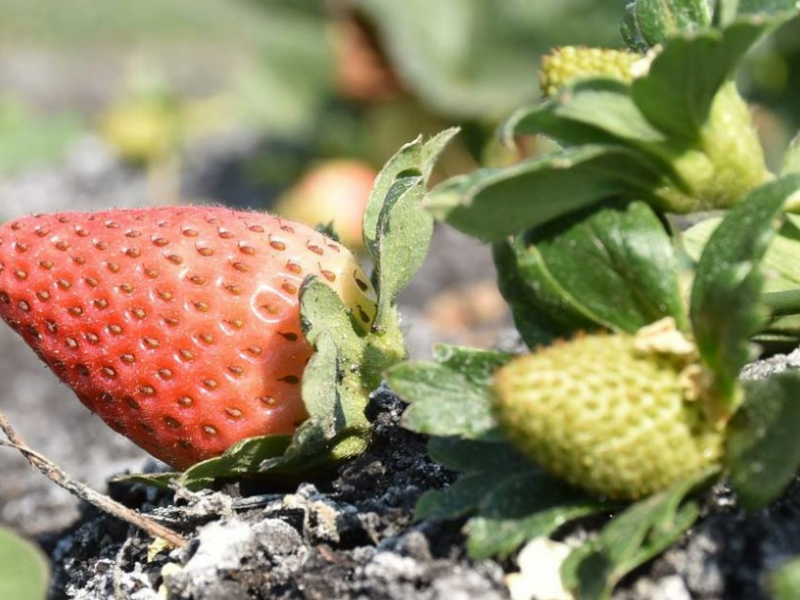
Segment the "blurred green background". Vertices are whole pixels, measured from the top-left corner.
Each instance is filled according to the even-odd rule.
[[[0,179],[60,164],[78,139],[95,136],[118,161],[148,178],[148,202],[182,201],[201,194],[237,206],[268,207],[314,165],[335,158],[353,159],[377,169],[403,142],[457,123],[465,130],[443,160],[441,176],[472,169],[478,164],[501,164],[519,158],[495,143],[492,135],[499,121],[517,106],[538,99],[536,68],[541,53],[554,46],[570,44],[620,46],[618,24],[627,0],[269,0],[139,0],[125,3],[100,0],[0,0]],[[800,86],[800,30],[792,24],[754,54],[740,80],[745,91],[757,104],[757,116],[773,163],[800,122],[800,110],[788,92]],[[187,182],[187,163],[207,172]],[[192,160],[198,147],[216,163]]]
[[[443,164],[451,173],[471,168],[478,162],[512,160],[491,143],[495,124],[518,105],[537,99],[537,57],[550,46],[574,43],[618,46],[617,24],[626,0],[436,0],[140,0],[120,4],[99,0],[0,0],[0,177],[59,163],[76,139],[95,134],[124,162],[154,174],[152,193],[185,194],[180,181],[181,157],[196,144],[210,144],[239,132],[252,142],[245,156],[236,156],[236,184],[210,186],[219,200],[248,206],[267,205],[315,162],[344,157],[363,161],[377,168],[405,141],[458,122],[466,130]]]

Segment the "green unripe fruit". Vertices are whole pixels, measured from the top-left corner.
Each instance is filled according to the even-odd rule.
[[[643,59],[643,55],[631,52],[600,48],[565,46],[554,50],[551,54],[543,57],[542,64],[539,74],[541,90],[546,97],[552,97],[563,87],[579,80],[594,77],[606,77],[630,83],[634,77],[634,64]]]
[[[674,356],[653,353],[641,354],[635,347],[634,336],[597,334],[558,344],[518,358],[497,372],[493,385],[493,410],[502,430],[517,448],[547,471],[591,492],[613,499],[626,500],[638,499],[665,489],[682,478],[696,474],[719,461],[722,451],[722,435],[706,420],[698,401],[687,400],[687,389]]]
[[[680,214],[703,210],[726,208],[734,205],[751,190],[773,178],[765,164],[763,152],[747,105],[739,94],[733,82],[727,82],[717,92],[708,112],[694,136],[678,137],[672,132],[667,132],[663,141],[650,143],[649,151],[670,162],[672,170],[664,173],[663,184],[654,193],[653,201],[663,210]],[[629,84],[646,75],[657,55],[655,51],[646,55],[609,49],[565,46],[543,58],[540,73],[540,86],[546,97],[554,97],[564,87],[585,79],[597,77],[610,78]],[[569,102],[568,96],[558,102]]]

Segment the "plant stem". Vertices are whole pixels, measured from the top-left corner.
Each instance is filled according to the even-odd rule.
[[[800,289],[794,289],[780,292],[772,292],[763,294],[761,298],[762,303],[766,305],[771,312],[772,317],[795,315],[800,314]]]
[[[161,538],[174,547],[185,547],[189,544],[185,538],[176,532],[131,509],[71,478],[59,467],[44,456],[31,449],[15,431],[1,410],[0,412],[0,428],[7,437],[10,443],[0,442],[0,445],[12,447],[21,452],[32,466],[36,468],[49,479],[72,494],[86,501],[103,511],[127,522],[145,531],[154,537]]]

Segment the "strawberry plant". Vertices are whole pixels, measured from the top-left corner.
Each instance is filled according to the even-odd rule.
[[[181,484],[196,487],[220,477],[255,473],[298,476],[362,452],[370,440],[370,426],[363,412],[371,392],[379,385],[383,369],[406,356],[394,302],[423,259],[432,229],[432,219],[418,206],[435,157],[454,132],[446,132],[425,143],[420,140],[404,146],[379,175],[364,219],[364,240],[376,268],[370,280],[348,249],[334,240],[302,224],[267,215],[210,207],[174,207],[30,216],[7,222],[0,229],[0,315],[77,395],[81,402],[113,428],[179,471]],[[169,473],[151,479],[165,482],[177,476]]]
[[[462,476],[447,490],[427,492],[416,507],[419,518],[467,518],[468,547],[473,557],[508,556],[529,540],[551,536],[566,523],[594,513],[613,513],[614,519],[596,535],[575,546],[560,568],[562,585],[582,599],[607,598],[622,577],[678,540],[700,515],[698,493],[728,477],[742,507],[755,510],[779,497],[800,468],[800,449],[794,429],[800,373],[791,370],[760,381],[739,381],[739,371],[763,349],[800,342],[800,305],[794,271],[798,258],[795,212],[800,185],[796,142],[787,152],[782,173],[769,172],[749,113],[733,82],[737,67],[751,46],[798,13],[792,2],[638,1],[629,5],[622,29],[627,51],[579,48],[559,49],[543,62],[542,81],[547,97],[538,105],[519,109],[500,130],[509,144],[522,136],[545,135],[560,144],[557,150],[507,167],[481,169],[443,182],[428,194],[425,204],[435,217],[492,244],[501,289],[530,353],[518,357],[501,352],[444,346],[437,349],[434,362],[406,362],[388,370],[389,385],[411,404],[404,418],[407,428],[430,435],[430,456]],[[719,215],[686,231],[679,214],[701,221],[712,208]],[[797,574],[789,570],[774,579],[786,594]]]

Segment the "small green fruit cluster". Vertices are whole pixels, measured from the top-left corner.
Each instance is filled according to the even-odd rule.
[[[595,334],[556,344],[512,361],[496,374],[493,387],[493,411],[501,427],[515,446],[547,471],[587,490],[612,499],[627,500],[641,498],[664,489],[679,480],[713,465],[721,458],[723,437],[705,417],[699,402],[692,399],[694,388],[687,382],[685,362],[670,354],[638,350],[634,335]]]
[[[546,97],[552,97],[562,88],[581,79],[592,77],[607,77],[630,83],[634,78],[635,64],[646,58],[642,55],[631,52],[601,48],[565,46],[556,49],[550,54],[543,57],[539,74],[541,90]]]

